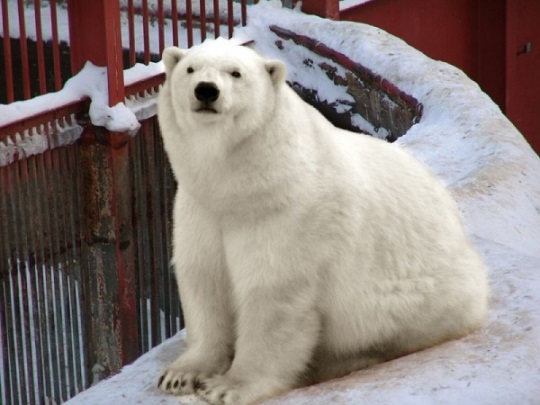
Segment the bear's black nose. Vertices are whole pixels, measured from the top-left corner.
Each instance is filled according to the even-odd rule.
[[[202,102],[209,103],[213,102],[217,100],[219,96],[219,90],[216,85],[212,82],[200,82],[196,87],[194,92],[197,99]]]

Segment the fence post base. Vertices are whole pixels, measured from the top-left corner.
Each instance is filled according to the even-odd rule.
[[[81,143],[81,162],[83,181],[83,190],[82,203],[85,222],[83,240],[83,254],[85,271],[83,289],[84,309],[88,315],[84,318],[89,320],[86,340],[89,345],[88,362],[89,368],[98,363],[105,369],[102,375],[106,376],[136,359],[140,353],[139,342],[134,253],[131,192],[132,186],[129,156],[129,147],[125,135],[108,133],[104,128],[90,126],[85,129]]]

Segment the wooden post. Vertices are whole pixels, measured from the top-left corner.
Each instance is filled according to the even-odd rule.
[[[314,14],[322,17],[331,19],[335,20],[339,20],[339,0],[304,0],[302,4],[302,11],[309,14]]]
[[[132,184],[130,166],[129,143],[132,137],[122,133],[112,133],[101,127],[87,125],[81,139],[81,165],[83,176],[83,194],[81,198],[84,224],[83,247],[83,302],[85,314],[87,354],[89,371],[101,369],[104,377],[136,359],[140,353],[136,288],[135,247],[132,214]],[[107,66],[108,77],[109,105],[113,106],[124,101],[123,61],[121,41],[119,0],[94,0],[90,1],[68,0],[72,72],[77,73],[88,60],[98,66]]]

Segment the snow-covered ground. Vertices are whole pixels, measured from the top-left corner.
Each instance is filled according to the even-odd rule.
[[[257,38],[256,46],[263,54],[287,60],[293,75],[301,76],[295,69],[294,52],[282,55],[274,44],[275,38],[267,26],[276,23],[283,27],[317,39],[347,55],[390,81],[423,103],[424,113],[421,122],[413,126],[397,143],[421,159],[444,181],[459,203],[471,238],[485,259],[489,272],[491,291],[490,313],[485,327],[465,338],[410,355],[322,384],[293,391],[266,403],[271,404],[309,405],[346,404],[540,404],[540,160],[521,135],[486,95],[459,70],[447,64],[429,59],[400,40],[372,27],[354,23],[336,23],[267,5],[250,7],[248,27],[237,34],[242,38]],[[71,404],[113,403],[118,404],[202,404],[196,397],[175,397],[163,394],[155,388],[159,371],[169,364],[184,347],[185,333],[181,332],[125,368],[117,375],[93,387],[71,400]],[[322,76],[310,85],[315,88],[328,86]]]

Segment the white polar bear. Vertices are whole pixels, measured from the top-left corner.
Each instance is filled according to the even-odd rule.
[[[456,204],[441,184],[422,164],[395,145],[335,128],[315,109],[302,101],[285,83],[286,67],[281,61],[264,59],[250,49],[219,39],[185,51],[172,47],[163,52],[167,80],[159,95],[158,114],[166,151],[179,184],[174,207],[173,260],[186,321],[187,350],[163,372],[158,385],[167,392],[184,395],[196,392],[211,404],[249,405],[297,386],[329,379],[467,334],[483,322],[487,305],[487,280],[483,263],[467,239]]]

